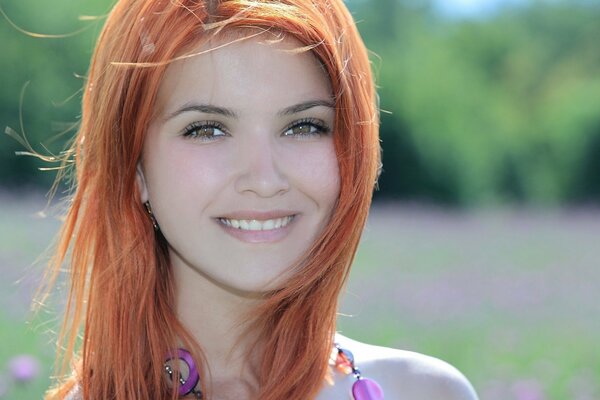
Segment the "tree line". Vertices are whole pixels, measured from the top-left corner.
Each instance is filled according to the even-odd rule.
[[[350,0],[348,4],[370,49],[380,97],[382,123],[381,130],[384,169],[375,198],[384,199],[417,200],[462,206],[511,203],[542,204],[600,203],[600,52],[597,45],[600,35],[600,4],[596,1],[534,1],[519,7],[511,7],[479,19],[446,19],[437,15],[427,0]],[[5,16],[0,23],[2,54],[0,58],[0,124],[26,136],[32,147],[41,153],[60,153],[77,128],[82,86],[94,42],[111,2],[96,0],[74,5],[64,0],[45,5],[25,0],[2,5]],[[39,172],[38,168],[52,166],[31,157],[16,157],[13,152],[25,149],[14,139],[5,134],[0,141],[0,186],[35,185],[48,189],[54,177],[53,171]],[[48,34],[74,32],[73,35],[56,38],[37,38],[18,31],[11,23],[25,30]],[[80,18],[81,14],[101,18]]]

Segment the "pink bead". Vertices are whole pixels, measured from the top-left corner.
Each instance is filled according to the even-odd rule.
[[[382,389],[380,385],[375,381],[371,379],[367,378],[361,378],[354,383],[352,387],[352,393],[354,400],[384,400],[384,394]]]

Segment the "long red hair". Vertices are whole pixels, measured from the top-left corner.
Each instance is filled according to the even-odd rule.
[[[368,54],[343,0],[206,0],[118,0],[109,16],[96,45],[84,91],[81,124],[71,149],[75,164],[76,184],[59,238],[54,258],[49,267],[47,281],[51,287],[66,261],[70,284],[63,327],[59,335],[58,377],[64,377],[71,365],[76,365],[75,377],[59,379],[46,398],[62,398],[78,381],[86,399],[129,399],[176,398],[178,393],[166,384],[162,368],[165,355],[182,340],[203,367],[203,351],[178,320],[174,309],[174,285],[165,244],[149,222],[136,185],[136,168],[161,79],[170,61],[191,53],[201,39],[223,30],[266,29],[292,36],[305,45],[304,51],[312,51],[329,75],[336,104],[334,140],[341,178],[340,196],[330,221],[284,288],[271,293],[257,309],[253,321],[266,348],[260,371],[260,400],[312,399],[319,391],[328,372],[327,362],[331,351],[339,295],[345,283],[367,216],[380,164],[379,120]],[[202,390],[210,397],[206,384]]]

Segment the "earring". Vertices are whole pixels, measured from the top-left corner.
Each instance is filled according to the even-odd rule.
[[[145,207],[147,212],[148,213],[155,231],[159,231],[159,226],[155,217],[152,211],[149,201],[146,201],[144,204]]]

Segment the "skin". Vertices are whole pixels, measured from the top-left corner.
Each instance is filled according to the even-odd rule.
[[[258,346],[246,355],[254,337],[242,336],[245,326],[240,322],[266,291],[280,286],[328,222],[339,193],[339,173],[332,137],[335,132],[331,90],[328,77],[310,53],[293,54],[289,51],[302,45],[290,38],[274,42],[266,36],[240,41],[170,65],[161,84],[153,118],[149,126],[138,171],[138,182],[142,201],[149,201],[162,233],[168,241],[177,292],[176,307],[179,318],[204,348],[210,370],[213,399],[254,399],[258,388],[257,372],[263,349]],[[363,376],[377,380],[383,388],[387,399],[474,400],[476,396],[468,381],[454,368],[439,360],[414,353],[363,344],[338,335],[336,341],[353,352]],[[265,219],[288,214],[294,217],[287,227],[260,233],[252,232],[239,235],[219,221],[220,217]],[[355,379],[335,371],[333,385],[324,384],[317,400],[346,399]],[[228,42],[216,40],[197,49],[206,50]],[[197,105],[215,106],[230,111],[225,113]],[[195,124],[191,132],[185,128]]]
[[[177,291],[177,311],[181,320],[203,345],[209,363],[216,398],[251,398],[257,387],[259,349],[248,359],[243,356],[253,337],[244,337],[235,348],[244,326],[239,323],[266,290],[277,288],[290,273],[293,265],[304,255],[328,221],[339,193],[339,173],[333,141],[334,110],[329,80],[311,53],[293,54],[289,51],[301,45],[291,39],[269,44],[270,35],[234,43],[169,66],[160,87],[154,117],[149,127],[137,173],[142,201],[149,200],[161,230],[168,242]],[[219,218],[262,220],[285,215],[293,216],[293,220],[284,228],[236,236]],[[193,137],[185,137],[186,128],[196,123]],[[207,50],[223,43],[214,41],[197,50]],[[198,106],[205,105],[229,110],[223,113]]]
[[[356,365],[359,369],[363,377],[375,380],[382,388],[386,399],[403,400],[478,400],[475,391],[467,379],[456,368],[441,360],[418,353],[365,344],[348,338],[338,333],[335,340],[343,348],[348,349],[353,353]],[[326,384],[315,400],[348,400],[352,386],[356,380],[352,375],[347,375],[335,370],[334,375],[334,385]]]
[[[291,41],[271,45],[255,38],[239,42],[175,64],[168,69],[159,90],[156,117],[149,127],[140,167],[142,198],[150,200],[154,214],[171,248],[171,260],[178,266],[184,264],[225,289],[246,294],[254,294],[276,288],[284,279],[291,265],[301,258],[328,221],[339,192],[339,174],[332,136],[334,112],[328,80],[310,54],[295,55],[285,51],[301,45]],[[234,238],[219,220],[220,216],[240,220],[264,220],[293,215],[288,231],[264,237],[258,234]],[[217,110],[197,110],[200,105],[225,109],[236,116],[222,114]],[[297,112],[289,108],[309,102],[318,104]],[[197,124],[189,137],[183,136],[189,124]],[[328,127],[326,132],[319,132],[317,123]],[[200,50],[220,45],[213,42]]]

